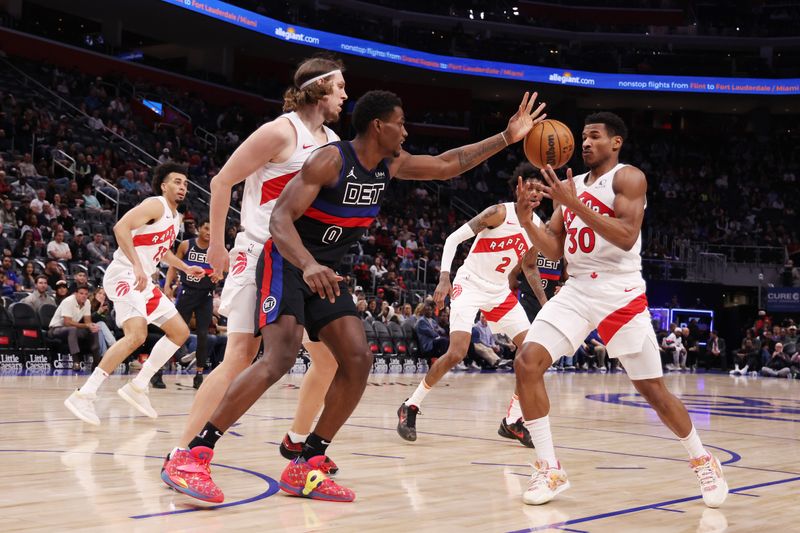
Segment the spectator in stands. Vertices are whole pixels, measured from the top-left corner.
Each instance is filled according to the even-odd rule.
[[[767,363],[762,368],[760,373],[764,376],[775,377],[783,377],[788,378],[791,373],[791,358],[784,352],[782,343],[779,342],[775,344],[775,349]]]
[[[99,357],[102,357],[108,348],[116,342],[116,339],[112,332],[111,311],[113,304],[107,297],[103,288],[99,287],[93,293],[90,301],[92,322],[98,325],[99,330],[98,341],[98,349]]]
[[[131,170],[126,170],[124,173],[122,178],[119,182],[119,186],[125,191],[129,193],[135,194],[139,193],[138,192],[134,176],[134,172]]]
[[[24,176],[20,176],[18,180],[12,184],[12,188],[11,193],[12,197],[18,200],[22,200],[24,199],[31,200],[36,197],[36,192],[31,185],[27,182],[27,178]]]
[[[38,175],[36,168],[32,161],[32,157],[30,153],[24,153],[22,161],[18,165],[19,171],[21,176],[28,177],[33,177]]]
[[[20,283],[22,290],[27,292],[31,292],[35,289],[37,276],[36,275],[35,264],[30,261],[26,262],[20,275]]]
[[[367,309],[367,304],[366,300],[362,299],[357,301],[356,306],[357,314],[360,319],[369,321],[373,320],[373,316]]]
[[[78,288],[84,286],[88,287],[91,292],[92,290],[92,285],[88,281],[88,276],[87,272],[82,270],[78,270],[73,276],[73,280],[69,287],[69,293],[71,294],[75,292]]]
[[[56,289],[56,284],[60,281],[64,281],[66,287],[66,282],[64,279],[64,275],[61,269],[56,260],[51,258],[47,260],[43,273],[48,279],[48,284],[51,288]]]
[[[45,189],[38,189],[36,193],[36,197],[31,200],[30,205],[30,210],[37,215],[40,215],[43,211],[44,203],[47,202]]]
[[[607,372],[606,362],[607,356],[607,350],[598,334],[597,330],[593,330],[587,337],[578,349],[577,357],[579,361],[587,361],[582,363],[584,369],[588,369],[594,366],[602,373]],[[591,365],[588,363],[592,361]]]
[[[75,227],[75,221],[71,214],[67,205],[61,205],[59,208],[60,213],[57,218],[57,220],[62,226],[65,231],[72,233]]]
[[[22,237],[18,240],[13,252],[14,257],[22,259],[35,259],[39,256],[38,251],[39,248],[34,241],[33,232],[29,230],[22,232]]]
[[[67,297],[59,304],[49,325],[49,334],[55,338],[66,339],[73,359],[73,370],[80,370],[79,361],[83,360],[80,344],[82,340],[87,346],[96,361],[98,357],[98,338],[99,326],[93,323],[91,317],[91,305],[88,301],[89,291],[88,287],[82,286],[76,290],[75,294]]]
[[[502,350],[499,344],[496,343],[494,336],[483,313],[481,313],[478,321],[472,326],[472,343],[475,356],[484,362],[485,367],[492,368],[498,368],[501,362],[500,354]]]
[[[65,235],[64,231],[62,230],[56,232],[53,240],[48,243],[47,248],[47,254],[49,258],[55,259],[61,261],[70,261],[72,258],[72,254],[69,245],[64,241]]]
[[[17,226],[16,217],[16,213],[13,207],[13,201],[9,198],[4,198],[2,208],[0,208],[0,224],[5,225]]]
[[[423,316],[419,318],[415,326],[420,345],[420,349],[422,356],[428,359],[435,357],[439,357],[445,353],[449,346],[449,340],[444,329],[437,324],[433,317],[434,306],[432,302],[426,302],[423,308]]]
[[[6,275],[7,279],[17,292],[22,290],[21,283],[21,275],[18,273],[16,271],[13,260],[11,256],[3,256],[2,263],[2,268]]]
[[[666,365],[667,369],[671,371],[687,369],[686,362],[687,352],[683,345],[682,338],[683,332],[681,328],[676,326],[673,330],[662,342],[662,346],[671,357],[672,355],[673,363]]]
[[[705,368],[708,370],[713,366],[718,366],[720,369],[725,370],[727,366],[727,357],[726,344],[724,339],[718,336],[718,332],[716,330],[712,330],[709,337],[706,348]]]
[[[797,325],[791,324],[787,329],[787,333],[785,337],[784,336],[784,341],[786,345],[793,344],[797,345],[799,339],[797,331]]]
[[[69,187],[66,196],[66,202],[69,207],[73,208],[82,207],[84,201],[83,196],[79,189],[77,181],[73,180],[69,182]]]
[[[98,262],[104,265],[109,264],[111,260],[111,255],[108,244],[104,240],[103,234],[98,232],[99,233],[95,233],[93,241],[86,245],[92,261]]]
[[[70,295],[67,281],[61,280],[56,283],[55,292],[54,297],[56,305],[60,305],[61,302]]]
[[[3,196],[8,196],[11,192],[11,185],[7,183],[6,174],[5,170],[0,169],[0,195]],[[0,164],[0,168],[2,167],[2,164]]]
[[[374,258],[373,264],[370,268],[370,272],[373,285],[373,287],[381,281],[384,276],[387,272],[387,270],[383,264],[383,257],[379,255]]]
[[[36,276],[35,290],[23,299],[21,301],[31,306],[37,313],[42,306],[46,304],[57,305],[49,289],[47,276],[42,275]]]
[[[748,370],[755,371],[760,363],[760,352],[755,348],[753,340],[749,338],[744,338],[742,349],[736,352],[734,359],[734,369],[729,372],[732,375],[746,375]]]
[[[87,210],[97,211],[101,211],[103,210],[102,206],[96,196],[93,194],[91,185],[86,185],[83,190],[83,194],[84,206]]]
[[[37,215],[32,212],[29,212],[28,217],[27,224],[23,226],[20,231],[24,234],[26,231],[30,231],[32,233],[34,242],[38,246],[43,246],[43,239],[42,232],[39,225],[39,221]]]
[[[401,325],[407,320],[413,316],[413,309],[410,303],[407,303],[402,306],[400,314],[398,315],[398,319]]]
[[[82,264],[86,266],[90,266],[91,257],[88,250],[87,246],[84,241],[84,235],[82,229],[76,229],[73,238],[69,244],[70,249],[72,256],[72,261]]]
[[[5,273],[0,269],[0,296],[13,297],[15,291],[15,287],[13,283],[9,281]]]

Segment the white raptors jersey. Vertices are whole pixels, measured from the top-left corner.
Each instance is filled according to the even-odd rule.
[[[146,275],[151,276],[156,270],[163,256],[172,248],[181,223],[181,215],[171,210],[164,196],[156,196],[157,200],[161,202],[164,208],[162,216],[151,224],[147,224],[134,230],[132,234],[134,247]],[[132,264],[122,250],[118,248],[113,255],[113,261],[131,268]]]
[[[505,221],[496,227],[484,229],[477,234],[469,253],[462,267],[487,282],[498,285],[508,285],[508,273],[517,265],[519,261],[532,245],[527,233],[521,226],[516,212],[514,203],[504,203],[506,214]],[[536,226],[540,226],[542,222],[534,212],[532,218]]]
[[[569,266],[569,275],[603,272],[628,273],[641,271],[641,231],[631,251],[626,251],[610,243],[586,225],[584,221],[570,210],[562,207],[566,236],[564,255]],[[615,194],[613,188],[613,182],[616,172],[627,165],[619,163],[608,172],[599,177],[589,187],[585,183],[586,173],[573,177],[579,199],[586,205],[603,216],[615,217],[614,206]]]
[[[241,222],[244,228],[244,232],[248,239],[263,244],[270,238],[268,229],[271,213],[277,199],[289,180],[297,174],[312,151],[321,146],[299,117],[296,112],[289,112],[278,118],[287,118],[292,124],[296,133],[296,143],[295,150],[285,162],[279,163],[267,163],[246,179],[242,201]],[[328,143],[339,140],[338,135],[324,125]]]

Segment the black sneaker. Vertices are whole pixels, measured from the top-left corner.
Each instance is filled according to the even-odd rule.
[[[193,388],[198,390],[203,382],[203,375],[200,373],[196,373],[193,379]]]
[[[417,438],[416,429],[416,417],[419,412],[419,408],[413,405],[408,407],[404,402],[399,408],[397,413],[399,419],[397,427],[397,433],[405,440],[415,442]]]
[[[498,435],[507,438],[521,442],[525,447],[534,448],[531,436],[528,430],[524,425],[521,419],[509,425],[504,417],[498,430]]]
[[[291,439],[287,433],[283,439],[280,445],[279,450],[281,455],[288,460],[292,460],[298,457],[302,454],[304,443],[294,443]]]
[[[158,389],[165,389],[166,387],[165,382],[164,384],[162,376],[162,372],[160,369],[151,379],[151,387]]]

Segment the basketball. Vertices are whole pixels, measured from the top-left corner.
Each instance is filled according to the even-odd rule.
[[[547,119],[533,127],[524,140],[524,152],[528,160],[537,168],[542,169],[549,163],[554,169],[562,168],[570,159],[574,150],[574,138],[568,127],[560,121]]]

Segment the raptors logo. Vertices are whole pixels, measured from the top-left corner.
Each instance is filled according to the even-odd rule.
[[[277,301],[274,296],[270,296],[265,299],[262,305],[262,310],[264,314],[267,314],[276,307]]]
[[[127,294],[130,290],[130,286],[128,282],[124,281],[120,281],[117,285],[115,290],[118,297],[121,297]]]
[[[455,300],[462,292],[462,286],[458,284],[457,284],[453,286],[451,299]]]
[[[243,252],[239,252],[236,257],[231,271],[233,275],[238,275],[242,273],[245,269],[247,265],[247,255]]]

